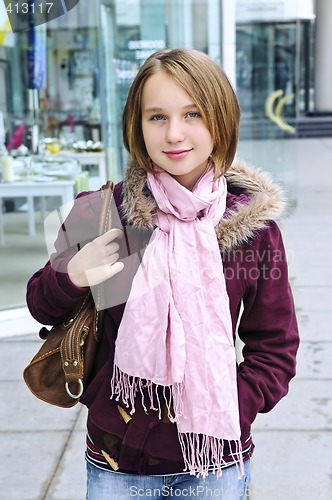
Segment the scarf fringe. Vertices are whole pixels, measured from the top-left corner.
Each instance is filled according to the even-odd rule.
[[[148,380],[142,379],[139,377],[131,376],[121,371],[118,366],[114,364],[113,376],[111,382],[111,399],[115,398],[116,402],[120,400],[126,405],[131,415],[135,412],[135,399],[138,391],[140,392],[143,409],[147,414],[149,409],[157,411],[160,420],[162,417],[162,405],[160,399],[160,393],[159,388],[162,388],[163,392],[163,399],[165,403],[168,417],[171,423],[175,423],[178,417],[182,415],[182,404],[178,405],[180,411],[172,413],[174,405],[171,387],[165,386],[160,386]],[[148,408],[145,400],[148,395],[149,406]],[[144,388],[148,392],[144,395]]]
[[[226,441],[219,438],[202,434],[192,433],[184,433],[178,432],[179,439],[185,466],[184,470],[188,470],[190,474],[206,478],[209,472],[216,473],[218,479],[222,474],[222,468],[228,465],[223,459],[225,442],[228,442],[230,452],[236,465],[239,479],[244,475],[244,471],[241,441]],[[162,405],[160,399],[159,388],[162,388],[162,394],[167,412],[168,419],[173,423],[177,423],[179,417],[183,415],[183,407],[181,397],[181,384],[175,384],[177,393],[180,397],[176,398],[177,402],[174,409],[174,401],[172,391],[172,386],[160,386],[150,381],[129,375],[121,371],[118,366],[114,364],[114,370],[111,382],[111,399],[120,400],[126,405],[131,415],[135,412],[135,401],[138,391],[140,392],[142,404],[145,413],[149,413],[145,401],[146,395],[143,390],[146,389],[150,404],[149,409],[157,411],[160,420],[162,417]],[[232,450],[235,443],[235,451]]]
[[[216,474],[219,479],[222,475],[222,469],[228,465],[223,459],[225,443],[227,442],[230,450],[232,450],[232,444],[235,443],[236,449],[234,453],[230,451],[235,463],[240,480],[244,474],[244,470],[242,450],[242,445],[240,441],[227,441],[211,436],[192,433],[182,433],[178,433],[186,470],[192,475],[202,476],[203,478],[207,477],[209,472]]]

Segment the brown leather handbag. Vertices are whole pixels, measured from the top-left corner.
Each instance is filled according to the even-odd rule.
[[[104,311],[97,311],[91,291],[89,291],[82,303],[78,304],[67,319],[60,324],[55,326],[49,331],[44,326],[39,333],[40,337],[46,340],[23,372],[23,378],[30,391],[38,398],[50,404],[66,408],[72,407],[78,403],[92,371],[95,357],[102,337],[102,328]],[[111,204],[113,195],[114,185],[110,180],[101,188],[102,208],[99,230],[100,235],[111,228]]]

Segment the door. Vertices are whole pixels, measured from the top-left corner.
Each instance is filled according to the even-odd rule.
[[[297,23],[293,23],[255,23],[237,26],[236,45],[237,90],[242,110],[243,116],[249,118],[261,118],[265,116],[265,104],[268,97],[277,90],[281,90],[284,96],[295,92],[297,77],[296,72],[297,46]],[[295,97],[286,102],[284,109],[285,116],[295,116]]]

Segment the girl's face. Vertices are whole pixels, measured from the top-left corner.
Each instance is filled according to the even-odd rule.
[[[181,184],[191,190],[205,169],[207,164],[208,158],[213,149],[212,137],[192,99],[182,87],[169,76],[160,71],[150,77],[145,83],[142,94],[142,130],[147,152],[153,163],[170,174]]]

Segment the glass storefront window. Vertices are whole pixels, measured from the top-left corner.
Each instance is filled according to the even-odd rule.
[[[279,123],[272,114],[275,107],[278,117],[282,112],[282,117],[292,125],[296,125],[299,119],[313,109],[313,85],[314,66],[313,62],[314,22],[314,5],[312,0],[281,0],[277,2],[270,2],[266,0],[236,0],[236,83],[243,116],[242,136],[247,138],[282,137],[285,132],[294,133],[286,127],[279,129],[271,125]]]
[[[6,146],[11,145],[11,153],[22,145],[27,147],[26,153],[32,152],[33,125],[39,125],[39,138],[47,137],[58,139],[54,143],[57,147],[62,143],[81,140],[84,144],[89,138],[94,142],[103,140],[101,122],[99,62],[99,1],[80,0],[77,6],[65,15],[46,23],[43,28],[46,35],[46,83],[38,90],[29,90],[29,31],[10,33],[9,21],[5,11],[0,13],[0,109],[6,136]],[[34,219],[36,235],[29,226],[27,198],[10,196],[1,198],[4,227],[4,244],[0,247],[1,271],[0,310],[24,305],[27,279],[47,260],[41,205],[46,202],[46,210],[52,210],[62,203],[60,197],[34,198]],[[99,187],[98,168],[88,165],[81,168],[89,170],[91,188]],[[17,156],[15,167],[26,177],[31,171],[28,161],[25,165],[24,157]]]
[[[38,92],[38,118],[41,134],[51,137],[65,136],[72,132],[72,138],[101,140],[99,89],[98,36],[98,2],[88,2],[88,0],[82,0],[73,11],[64,16],[49,22],[45,25],[46,35],[46,82]],[[31,118],[29,114],[29,85],[28,66],[29,32],[23,31],[12,35],[13,42],[11,46],[0,47],[0,58],[2,62],[2,66],[6,66],[6,78],[1,93],[6,99],[1,98],[1,106],[4,110],[6,131],[9,140],[18,126],[23,123],[29,129]],[[29,148],[29,133],[22,138]],[[88,18],[89,22],[83,21],[83,16]]]
[[[277,90],[281,90],[285,96],[294,92],[296,81],[296,22],[292,23],[255,23],[237,26],[236,36],[237,84],[237,90],[241,105],[242,112],[244,117],[259,118],[265,116],[265,102],[267,97]],[[287,103],[285,110],[288,116],[294,116],[295,110],[295,103],[294,99]]]

